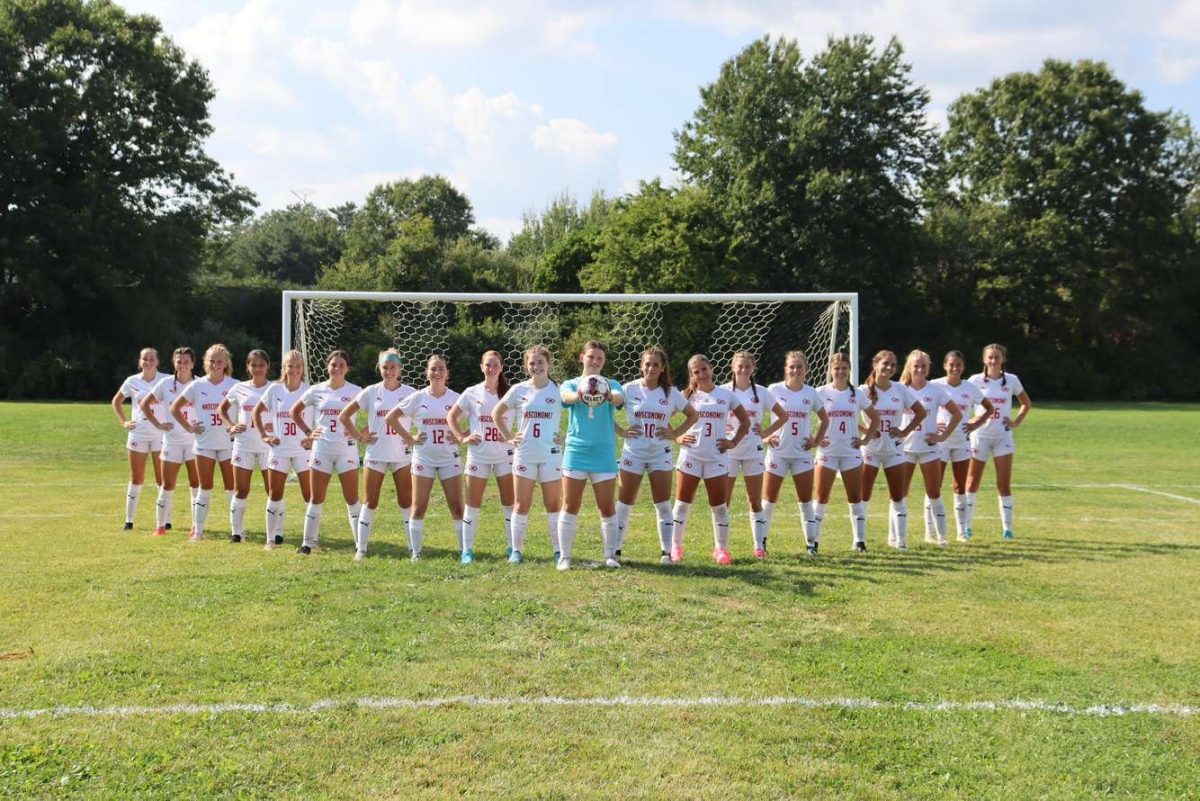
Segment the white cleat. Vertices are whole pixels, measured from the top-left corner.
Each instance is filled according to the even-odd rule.
[[[555,568],[559,571],[566,571],[571,569],[571,558],[564,557],[559,559],[559,560]]]

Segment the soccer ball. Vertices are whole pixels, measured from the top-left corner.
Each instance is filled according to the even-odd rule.
[[[601,405],[609,399],[611,392],[608,382],[601,377],[592,375],[580,378],[580,399],[586,405],[593,408]]]

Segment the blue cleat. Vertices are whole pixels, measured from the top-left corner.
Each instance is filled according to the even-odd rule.
[[[963,541],[970,541],[973,536],[973,532],[971,528],[967,527],[963,532]]]
[[[561,557],[561,551],[553,551],[552,561],[556,564],[560,561]]]
[[[1003,530],[1003,539],[1008,540],[1012,540],[1016,538],[1012,530]]]
[[[473,550],[469,549],[462,552],[460,559],[461,564],[471,564],[475,561],[474,556]]]
[[[514,553],[512,546],[508,546],[505,553],[507,559],[508,558]]]
[[[508,556],[509,563],[514,564],[520,564],[523,562],[523,558],[522,554],[520,550],[511,550]]]

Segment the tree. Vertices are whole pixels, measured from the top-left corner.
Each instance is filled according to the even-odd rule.
[[[1179,300],[1196,296],[1195,226],[1187,223],[1187,202],[1197,180],[1196,139],[1185,119],[1168,112],[1148,112],[1139,92],[1128,90],[1102,62],[1047,60],[1038,73],[1012,73],[950,105],[944,167],[935,175],[930,231],[937,246],[934,282],[968,291],[983,300],[968,321],[977,337],[1012,337],[1039,385],[1058,395],[1077,394],[1101,380],[1113,386],[1107,392],[1178,390],[1177,377],[1164,374],[1157,389],[1143,375],[1147,361],[1183,357],[1182,346],[1195,338],[1196,306]],[[947,305],[939,305],[933,314],[948,315]]]
[[[927,91],[912,84],[900,44],[894,38],[878,53],[869,35],[830,40],[826,48],[805,63],[794,40],[762,38],[722,65],[718,79],[700,90],[701,105],[676,135],[675,161],[684,178],[706,189],[729,223],[742,271],[739,290],[856,290],[863,294],[864,320],[894,305],[881,303],[883,295],[891,297],[915,261],[920,204],[919,185],[935,156],[936,138],[926,117]]]
[[[337,215],[332,211],[316,207],[310,203],[300,203],[269,212],[245,225],[238,226],[231,232],[223,266],[228,273],[241,278],[260,276],[291,285],[312,285],[322,269],[337,262],[344,247],[344,234]]]
[[[129,14],[107,0],[8,0],[0,5],[0,370],[0,382],[9,396],[46,395],[92,396],[107,389],[151,331],[169,332],[171,307],[182,302],[207,230],[215,222],[243,217],[253,201],[202,149],[211,129],[206,108],[214,93],[205,71],[163,34],[157,19]]]

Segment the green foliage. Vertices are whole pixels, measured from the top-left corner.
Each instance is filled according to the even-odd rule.
[[[0,4],[0,198],[0,373],[0,384],[8,395],[90,396],[107,390],[102,375],[89,365],[116,363],[117,356],[135,352],[147,330],[171,330],[172,317],[198,264],[204,237],[211,223],[242,218],[253,201],[202,149],[211,129],[206,108],[214,93],[205,72],[166,37],[154,17],[131,15],[106,0],[13,0]]]
[[[297,203],[284,209],[270,211],[248,223],[235,226],[210,239],[209,249],[215,250],[214,257],[209,259],[210,273],[240,281],[259,277],[289,285],[308,286],[314,284],[321,270],[339,261],[344,245],[344,230],[338,215],[333,211],[319,208],[310,203]],[[352,220],[353,208],[351,204],[350,213]]]

